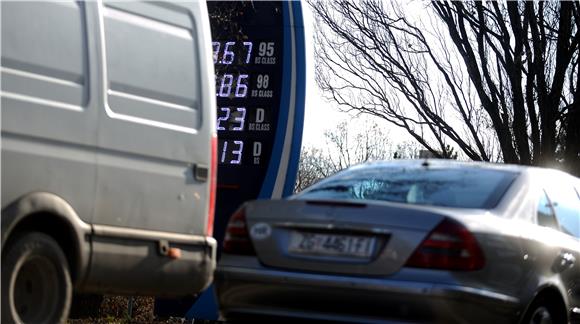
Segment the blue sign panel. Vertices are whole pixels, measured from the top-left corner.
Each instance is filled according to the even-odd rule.
[[[304,110],[305,74],[304,33],[300,1],[285,2],[279,1],[209,1],[208,8],[211,22],[216,80],[218,147],[218,174],[217,197],[214,235],[220,246],[223,239],[225,228],[230,215],[245,201],[259,198],[263,199],[284,197],[292,193],[297,170],[301,144]]]

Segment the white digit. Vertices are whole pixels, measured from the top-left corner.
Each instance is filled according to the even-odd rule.
[[[228,143],[227,141],[222,142],[224,143],[222,150],[221,159],[220,157],[220,162],[223,163],[225,162],[226,154]]]
[[[229,50],[229,47],[235,44],[235,42],[226,42],[225,46],[224,51],[223,57],[221,63],[226,64],[231,64],[234,60],[234,52]]]
[[[218,96],[221,97],[229,97],[231,90],[233,82],[233,75],[231,74],[225,74],[222,79],[222,80]],[[226,83],[226,79],[228,80]]]
[[[237,159],[236,160],[232,160],[231,159],[230,164],[241,164],[241,161],[243,149],[244,144],[243,141],[233,141],[235,142],[233,143],[238,145],[238,150],[236,150],[232,151],[232,154],[237,155]]]
[[[235,97],[242,98],[246,96],[248,91],[248,89],[247,85],[243,83],[243,79],[244,80],[248,79],[249,76],[246,74],[241,74],[238,76],[237,83],[237,84],[235,92]]]
[[[248,47],[247,57],[245,63],[249,63],[252,50],[253,44],[252,42],[243,42],[243,45]]]
[[[232,130],[235,131],[243,131],[244,127],[246,112],[246,108],[242,107],[239,107],[235,109],[239,112],[241,112],[241,116],[237,117],[234,118],[235,121],[239,123],[239,127],[233,127]]]
[[[218,56],[220,48],[220,43],[218,42],[212,42],[213,50],[213,58],[214,64],[216,64],[218,59]]]
[[[221,112],[225,112],[226,113],[225,116],[219,117],[218,118],[217,125],[217,129],[218,131],[222,131],[226,130],[224,126],[221,126],[221,121],[226,121],[226,123],[230,116],[230,108],[225,107],[221,107],[220,110]]]

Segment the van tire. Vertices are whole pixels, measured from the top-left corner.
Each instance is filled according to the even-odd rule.
[[[51,237],[43,233],[37,232],[28,232],[15,237],[4,249],[2,264],[2,323],[64,323],[67,319],[72,297],[72,286],[68,262],[57,242]]]

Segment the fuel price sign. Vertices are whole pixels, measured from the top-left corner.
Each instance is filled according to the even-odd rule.
[[[301,141],[304,105],[304,37],[300,1],[210,1],[207,3],[212,29],[212,42],[217,104],[218,158],[218,186],[214,235],[221,246],[228,217],[245,201],[260,198],[278,198],[292,193],[297,169]]]

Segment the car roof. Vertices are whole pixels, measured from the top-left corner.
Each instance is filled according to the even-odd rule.
[[[466,168],[492,170],[510,171],[516,173],[539,172],[553,169],[530,166],[487,162],[475,161],[460,161],[445,159],[430,159],[395,160],[381,161],[376,161],[368,162],[351,167],[347,170],[352,170],[352,171],[371,168],[403,168],[407,169],[420,168]]]

